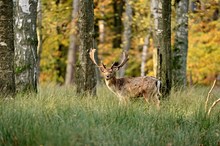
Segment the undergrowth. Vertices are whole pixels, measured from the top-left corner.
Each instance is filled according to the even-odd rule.
[[[24,94],[18,95],[14,100],[0,100],[0,145],[6,146],[10,145],[29,146],[35,146],[39,145],[52,146],[93,145],[147,145],[151,146],[162,145],[176,145],[180,146],[193,145],[218,145],[220,142],[220,105],[214,109],[209,117],[206,116],[204,108],[205,99],[209,89],[204,87],[194,87],[184,90],[172,91],[170,98],[163,100],[159,111],[154,105],[146,104],[143,100],[131,101],[127,106],[119,105],[117,98],[108,90],[104,87],[99,87],[97,93],[97,97],[78,97],[73,87],[64,87],[48,85],[41,87],[38,94]],[[213,91],[210,103],[220,96],[219,88]]]

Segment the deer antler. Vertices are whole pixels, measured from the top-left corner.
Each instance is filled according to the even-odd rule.
[[[118,68],[118,69],[122,67],[129,59],[128,54],[124,52],[123,53],[123,57],[122,61],[119,65],[115,65],[118,63],[113,63],[111,67],[112,68]]]
[[[90,57],[94,64],[98,67],[102,67],[106,68],[106,67],[102,62],[101,64],[103,65],[98,65],[98,64],[95,59],[95,53],[96,49],[91,49],[89,53]]]
[[[91,49],[89,53],[91,59],[95,65],[99,66],[96,61],[94,56],[96,49]]]

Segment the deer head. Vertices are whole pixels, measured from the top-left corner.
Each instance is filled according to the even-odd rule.
[[[114,62],[109,69],[108,67],[107,69],[106,65],[104,65],[101,61],[101,65],[97,65],[99,64],[97,63],[94,56],[96,49],[91,49],[90,53],[90,57],[93,62],[100,70],[103,74],[105,79],[108,80],[114,78],[115,78],[116,73],[120,68],[124,66],[127,61],[129,60],[128,55],[127,53],[123,52],[123,58],[121,62],[122,63]]]

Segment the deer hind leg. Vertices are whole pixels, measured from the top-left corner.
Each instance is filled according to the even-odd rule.
[[[159,110],[160,106],[160,96],[162,96],[162,94],[160,92],[161,85],[161,81],[158,80],[156,83],[156,89],[154,97],[156,105],[158,108]]]
[[[161,97],[156,93],[155,93],[151,95],[151,99],[158,109],[160,108],[160,101],[159,97]]]
[[[160,102],[159,95],[157,93],[154,97],[155,99],[155,103],[158,109],[160,108]]]
[[[146,94],[148,93],[143,93],[144,100],[148,103],[149,103],[149,99],[150,100],[148,95]]]

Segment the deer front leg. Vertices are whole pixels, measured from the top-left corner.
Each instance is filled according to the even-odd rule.
[[[119,105],[127,105],[129,101],[129,98],[127,97],[119,96]]]

